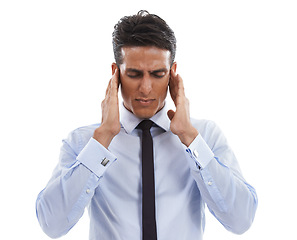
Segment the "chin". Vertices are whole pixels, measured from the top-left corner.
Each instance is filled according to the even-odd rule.
[[[142,106],[137,102],[136,102],[133,104],[127,105],[124,101],[124,106],[137,117],[141,119],[148,119],[152,117],[159,111],[163,108],[165,104],[159,104],[156,100],[154,103],[149,106]]]
[[[157,111],[150,109],[140,109],[142,110],[137,110],[133,111],[133,114],[137,117],[143,119],[148,119],[152,117],[156,114]]]

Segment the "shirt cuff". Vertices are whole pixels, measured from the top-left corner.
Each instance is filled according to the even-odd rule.
[[[96,140],[92,137],[83,149],[79,154],[76,159],[78,161],[86,167],[100,178],[104,173],[109,166],[115,161],[118,159]]]
[[[200,169],[198,170],[205,168],[214,157],[214,155],[212,151],[204,140],[200,134],[198,134],[198,135],[186,150],[186,151],[190,156],[189,161],[191,168],[195,170]]]

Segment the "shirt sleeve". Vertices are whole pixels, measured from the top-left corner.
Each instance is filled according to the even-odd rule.
[[[78,130],[69,135],[68,139],[64,140],[61,149],[59,162],[52,175],[52,176],[45,189],[38,195],[36,203],[36,212],[38,220],[44,232],[52,238],[56,238],[66,234],[77,222],[83,214],[85,208],[88,204],[93,196],[96,188],[99,184],[104,173],[113,162],[116,161],[116,157],[111,153],[97,141],[91,137],[84,147]]]
[[[258,201],[256,192],[254,188],[246,182],[242,175],[236,158],[220,129],[212,122],[208,124],[206,132],[203,137],[200,133],[186,150],[191,173],[195,180],[200,191],[202,198],[207,205],[210,211],[224,226],[228,230],[237,234],[241,234],[247,230],[252,224],[256,210]]]

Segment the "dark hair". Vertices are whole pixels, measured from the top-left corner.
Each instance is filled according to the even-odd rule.
[[[147,11],[141,10],[135,15],[122,17],[119,22],[114,26],[114,31],[112,35],[113,39],[113,48],[115,60],[118,66],[122,63],[122,59],[121,48],[128,46],[153,46],[161,49],[165,49],[170,51],[171,55],[171,66],[173,63],[175,58],[176,48],[176,39],[174,33],[164,20],[157,15],[151,14]]]

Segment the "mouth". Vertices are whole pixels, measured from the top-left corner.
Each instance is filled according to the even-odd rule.
[[[135,100],[142,105],[146,106],[149,105],[154,101],[156,100],[154,99],[140,98],[136,99]]]

